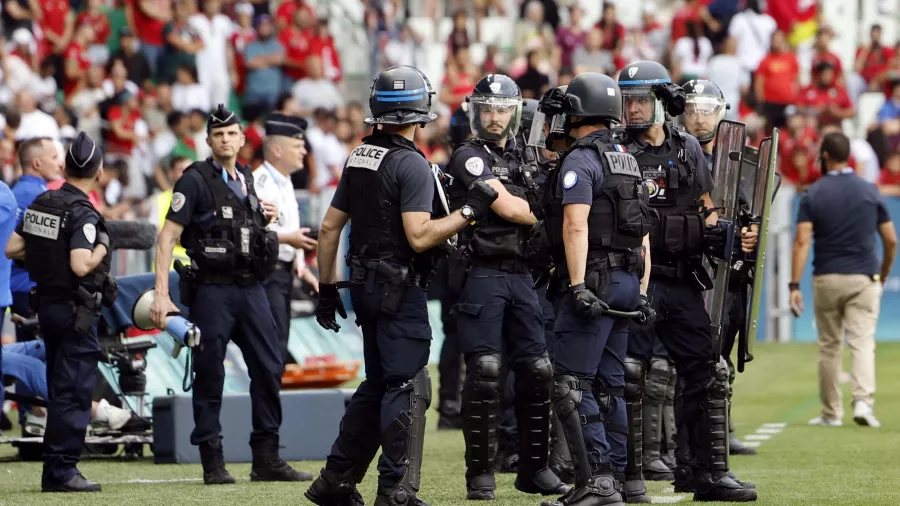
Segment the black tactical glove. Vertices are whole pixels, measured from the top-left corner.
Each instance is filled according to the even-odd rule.
[[[339,331],[340,327],[336,322],[335,311],[344,319],[348,317],[335,284],[320,284],[318,302],[316,310],[316,321],[322,327],[328,330]]]
[[[725,260],[726,256],[725,250],[727,243],[728,235],[730,228],[721,223],[716,225],[707,225],[705,230],[704,239],[704,245],[707,253],[716,258]]]
[[[108,252],[110,249],[110,238],[107,232],[97,232],[97,245],[101,244],[105,246]]]
[[[551,88],[542,96],[539,102],[539,109],[548,117],[564,113],[568,102],[568,97],[563,91],[556,88]]]
[[[584,282],[570,287],[574,299],[576,311],[591,318],[595,318],[602,315],[603,312],[610,308],[607,304],[596,296],[593,292],[586,288]]]
[[[684,111],[686,106],[686,95],[683,88],[673,83],[666,83],[653,86],[652,90],[656,96],[662,100],[666,107],[668,114],[673,117],[681,115]]]
[[[651,307],[650,302],[646,294],[640,294],[640,303],[636,309],[642,315],[634,320],[640,325],[647,326],[655,322],[656,314],[655,310]]]
[[[484,180],[476,180],[469,188],[465,204],[471,207],[474,213],[474,219],[479,219],[485,216],[493,202],[498,198],[499,194],[496,190],[492,188]]]

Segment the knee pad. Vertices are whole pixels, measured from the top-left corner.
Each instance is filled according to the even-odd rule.
[[[552,384],[553,378],[553,369],[548,354],[544,354],[526,359],[520,362],[515,369],[515,379],[518,390],[526,390],[529,392],[541,392],[548,391]]]
[[[708,365],[708,377],[703,386],[708,398],[712,400],[723,400],[727,399],[729,388],[728,378],[729,374],[728,366],[724,359],[720,358],[718,362],[713,362]]]
[[[554,407],[554,411],[561,422],[565,422],[571,416],[578,416],[577,410],[581,403],[585,391],[590,392],[592,387],[589,381],[569,375],[558,375],[553,378],[553,387],[551,398]]]
[[[625,367],[625,397],[626,401],[632,402],[640,400],[643,396],[645,367],[644,362],[634,357],[626,356],[624,363]]]
[[[674,372],[674,369],[666,358],[660,357],[652,357],[650,364],[650,368],[647,374],[645,385],[645,393],[648,399],[656,403],[660,403],[665,399],[668,386],[670,379],[670,374]]]
[[[593,384],[593,395],[598,404],[601,417],[608,431],[614,432],[627,435],[629,433],[628,426],[615,423],[611,415],[615,408],[616,404],[615,399],[624,397],[624,387],[608,387],[602,379],[596,378]]]
[[[478,400],[496,399],[499,395],[499,390],[501,370],[501,358],[499,354],[483,354],[471,357],[467,362],[466,383],[473,399]]]

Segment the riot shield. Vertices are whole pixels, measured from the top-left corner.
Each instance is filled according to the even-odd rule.
[[[763,291],[763,282],[767,252],[767,244],[770,212],[776,186],[776,168],[779,132],[775,128],[771,137],[764,139],[760,146],[753,195],[750,205],[751,222],[758,226],[758,240],[755,259],[752,263],[752,282],[746,332],[741,332],[738,341],[738,359],[737,368],[739,372],[743,372],[745,363],[753,361],[753,346],[757,338],[759,312],[761,307]]]
[[[739,189],[741,177],[741,163],[746,135],[745,124],[727,120],[722,120],[717,127],[716,142],[713,155],[713,172],[714,188],[710,196],[718,214],[719,223],[727,228],[728,245],[726,244],[724,259],[711,258],[714,268],[714,285],[707,298],[707,308],[709,313],[711,324],[713,358],[717,359],[721,355],[727,293],[732,259],[735,221],[739,218]]]

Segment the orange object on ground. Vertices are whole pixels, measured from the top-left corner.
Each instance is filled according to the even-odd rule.
[[[334,355],[322,357],[308,357],[303,364],[286,364],[282,380],[282,389],[334,388],[355,378],[361,365],[361,361],[357,360],[347,361],[337,361]]]

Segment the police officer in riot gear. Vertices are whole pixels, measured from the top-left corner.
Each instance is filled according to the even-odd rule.
[[[101,490],[101,485],[86,479],[76,467],[83,449],[86,428],[89,422],[100,351],[97,333],[97,317],[102,305],[111,306],[118,292],[110,275],[110,238],[101,214],[90,204],[87,195],[95,186],[102,168],[102,153],[89,136],[81,132],[66,152],[65,165],[66,182],[60,189],[46,192],[38,196],[26,210],[22,220],[6,246],[6,257],[21,261],[36,285],[32,305],[37,312],[46,349],[48,390],[49,394],[42,482],[42,492],[93,492]]]
[[[515,372],[515,407],[521,439],[515,488],[526,493],[555,494],[569,490],[547,466],[549,435],[549,396],[552,372],[545,345],[541,307],[534,289],[527,259],[527,240],[536,219],[526,198],[526,184],[520,167],[502,155],[505,146],[517,133],[520,125],[522,101],[518,86],[506,75],[490,74],[479,81],[468,101],[468,112],[474,139],[463,143],[451,156],[447,170],[454,179],[452,198],[454,207],[461,205],[465,189],[475,182],[483,180],[500,194],[487,216],[460,235],[460,247],[463,255],[450,264],[451,285],[461,286],[458,302],[454,309],[467,372],[463,388],[463,430],[466,443],[466,479],[468,500],[493,500],[495,487],[496,434],[503,351],[510,368]]]
[[[711,166],[717,126],[724,119],[728,105],[720,88],[709,80],[692,80],[685,84],[686,106],[684,113],[676,119],[676,124],[697,138]],[[726,306],[726,321],[723,333],[722,355],[728,364],[729,372],[729,386],[733,385],[736,374],[731,355],[739,329],[745,325],[747,305],[751,302],[745,298],[746,291],[740,287],[747,282],[734,274],[730,279],[730,291]],[[732,388],[729,388],[729,455],[756,455],[756,450],[743,444],[736,436],[733,421],[730,414],[732,393]],[[747,253],[751,253],[756,245],[757,231],[744,228],[741,232],[741,247]],[[750,208],[743,190],[740,195],[741,206]]]
[[[674,362],[682,383],[683,409],[676,411],[679,442],[676,454],[678,465],[675,472],[676,491],[694,491],[696,501],[751,501],[756,499],[756,491],[742,484],[729,473],[727,456],[715,449],[726,447],[724,420],[727,400],[727,367],[713,351],[709,316],[704,306],[703,291],[713,286],[701,263],[701,256],[707,252],[724,256],[724,229],[717,226],[718,220],[709,194],[713,187],[710,168],[695,137],[666,126],[666,115],[678,116],[685,108],[684,90],[673,84],[667,70],[658,62],[642,61],[627,65],[619,76],[628,141],[625,148],[635,155],[650,191],[650,204],[658,213],[651,230],[652,271],[649,295],[659,316],[654,326],[644,331],[633,329],[630,348],[651,349],[655,336],[660,338]]]
[[[155,300],[151,306],[151,316],[159,329],[165,329],[167,314],[179,311],[169,297],[168,273],[174,246],[180,241],[196,268],[182,269],[180,285],[181,302],[190,308],[190,319],[202,332],[201,344],[192,350],[194,371],[193,398],[195,428],[191,435],[191,443],[199,446],[205,484],[228,484],[236,482],[225,468],[219,416],[224,378],[223,363],[228,342],[233,339],[241,350],[251,379],[252,431],[250,438],[253,460],[250,481],[303,481],[312,479],[312,474],[295,471],[279,455],[279,431],[282,420],[280,394],[283,360],[281,344],[262,282],[273,270],[278,254],[277,234],[264,228],[278,217],[277,207],[257,198],[253,177],[249,169],[236,163],[237,154],[246,139],[236,115],[221,105],[208,117],[207,140],[213,156],[190,165],[175,185],[170,209],[159,235],[156,258]]]
[[[485,184],[475,184],[468,191],[464,208],[440,219],[432,219],[439,188],[427,160],[413,142],[417,126],[432,121],[436,116],[430,112],[433,91],[425,75],[413,67],[399,66],[387,69],[373,80],[369,102],[372,116],[365,121],[375,126],[375,131],[350,153],[334,197],[321,226],[319,239],[320,293],[316,317],[322,327],[337,331],[336,312],[346,319],[346,313],[338,293],[335,266],[340,233],[348,221],[352,221],[347,261],[350,269],[349,289],[358,324],[363,330],[366,378],[353,396],[341,423],[341,430],[319,477],[304,495],[319,506],[364,504],[356,488],[381,445],[376,506],[428,505],[418,497],[426,411],[430,403],[431,385],[426,368],[431,338],[425,291],[440,246],[472,221],[483,217],[498,194]]]
[[[561,158],[559,167],[551,173],[543,203],[551,254],[557,270],[548,292],[557,308],[553,403],[568,441],[575,472],[575,488],[557,503],[569,506],[595,506],[624,503],[620,484],[626,464],[626,416],[624,399],[624,361],[628,338],[627,320],[607,313],[610,309],[622,311],[638,310],[642,323],[650,323],[655,316],[646,298],[648,259],[645,252],[649,239],[650,212],[637,163],[609,128],[621,121],[622,105],[619,88],[613,79],[600,73],[584,73],[575,77],[564,92],[549,93],[542,100],[542,110],[548,115],[565,114],[564,130],[572,143]]]

